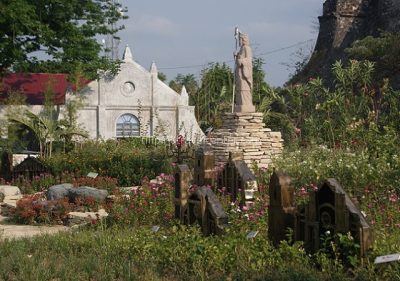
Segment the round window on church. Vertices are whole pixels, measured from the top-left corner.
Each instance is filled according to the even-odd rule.
[[[131,114],[123,114],[117,119],[116,128],[116,137],[119,138],[131,137],[136,136],[140,136],[140,123],[137,117]]]
[[[122,93],[126,95],[130,95],[134,93],[135,89],[135,85],[131,82],[125,82],[121,87]]]

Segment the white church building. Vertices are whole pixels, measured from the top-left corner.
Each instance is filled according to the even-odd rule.
[[[185,88],[179,94],[158,79],[158,72],[155,63],[151,64],[150,72],[134,61],[130,48],[126,47],[119,73],[114,77],[110,77],[106,74],[98,80],[90,82],[80,93],[84,96],[85,106],[80,112],[79,120],[89,133],[91,138],[116,138],[130,136],[154,136],[161,139],[175,140],[178,135],[186,136],[186,140],[197,141],[205,137],[195,118],[193,106],[188,106],[189,98]]]
[[[83,97],[84,106],[78,111],[78,122],[88,133],[90,139],[110,139],[141,136],[153,136],[161,140],[175,140],[178,135],[183,135],[187,141],[197,142],[205,137],[197,122],[194,112],[194,106],[188,105],[189,97],[184,86],[180,94],[158,79],[158,72],[155,63],[152,64],[149,71],[134,61],[130,48],[126,46],[119,72],[115,76],[105,73],[97,80],[90,82],[77,93]],[[19,92],[27,97],[29,108],[32,112],[37,113],[43,109],[43,99],[46,81],[50,77],[54,81],[55,103],[62,109],[68,99],[75,98],[64,74],[42,74],[11,74],[3,79],[0,91],[3,97],[11,90]],[[0,110],[0,115],[4,114],[4,110]]]

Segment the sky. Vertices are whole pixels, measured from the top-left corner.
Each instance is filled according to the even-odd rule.
[[[225,62],[233,68],[233,54],[236,45],[234,35],[235,26],[249,35],[254,57],[262,57],[265,62],[264,68],[267,82],[273,86],[281,86],[286,82],[293,69],[288,69],[287,65],[299,60],[295,54],[299,52],[308,55],[313,48],[318,34],[318,17],[322,12],[323,0],[250,0],[246,1],[230,0],[203,0],[199,1],[183,0],[148,0],[144,1],[128,0],[120,0],[121,4],[128,8],[128,19],[121,22],[126,28],[118,33],[121,38],[119,53],[121,57],[126,44],[130,47],[135,61],[148,69],[153,61],[156,63],[158,70],[166,75],[168,81],[174,79],[178,73],[185,74],[193,74],[199,77],[201,70],[211,62]]]

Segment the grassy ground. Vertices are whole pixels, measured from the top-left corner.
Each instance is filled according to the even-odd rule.
[[[351,269],[346,269],[335,259],[331,260],[322,254],[310,256],[305,253],[299,244],[289,246],[286,242],[276,249],[271,247],[267,240],[265,230],[252,240],[246,238],[245,232],[233,231],[222,237],[203,237],[196,227],[183,227],[176,224],[168,227],[163,226],[159,232],[153,233],[150,226],[141,228],[111,227],[106,229],[102,226],[49,236],[44,236],[13,241],[7,240],[0,243],[0,280],[400,280],[400,266],[393,264],[374,267],[371,260],[364,260],[364,265]]]

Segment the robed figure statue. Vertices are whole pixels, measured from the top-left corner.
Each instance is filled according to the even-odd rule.
[[[247,34],[240,32],[239,35],[239,42],[240,48],[238,52],[234,55],[235,59],[235,95],[234,112],[255,112],[255,108],[252,101],[253,75],[252,62],[252,51],[249,44],[249,39]]]

